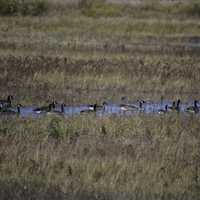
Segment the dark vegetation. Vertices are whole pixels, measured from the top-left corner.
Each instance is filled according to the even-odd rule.
[[[18,14],[25,15],[31,15],[35,16],[43,14],[48,11],[48,3],[44,0],[7,0],[0,0],[0,14],[3,15],[14,15]]]

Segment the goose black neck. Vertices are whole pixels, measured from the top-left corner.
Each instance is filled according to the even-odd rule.
[[[64,104],[61,104],[61,112],[64,113]]]
[[[54,101],[51,105],[52,108],[54,109],[56,105],[56,103]]]
[[[95,105],[93,107],[95,112],[97,109],[97,104],[93,104]]]
[[[18,105],[17,108],[17,113],[20,114],[21,112],[20,105]]]
[[[48,109],[49,112],[52,111],[52,104],[49,104]]]
[[[7,101],[11,106],[12,96],[9,95],[7,98]]]
[[[197,100],[195,100],[194,103],[194,107],[197,108],[198,107],[197,104]]]
[[[181,102],[179,98],[177,102],[176,109],[178,111],[180,111],[180,102]]]

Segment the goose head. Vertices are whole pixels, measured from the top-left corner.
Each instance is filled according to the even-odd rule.
[[[108,105],[108,102],[105,101],[101,104],[104,106]]]

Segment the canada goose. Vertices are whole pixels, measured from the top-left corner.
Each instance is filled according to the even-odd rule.
[[[6,107],[7,108],[12,106],[12,100],[14,99],[12,95],[9,95],[6,100],[4,99],[5,100],[0,100],[0,109],[3,109],[1,108]]]
[[[99,105],[95,103],[96,104],[92,104],[88,105],[88,109],[82,110],[81,113],[88,113],[95,112],[99,110],[105,110],[105,106],[107,105],[107,102],[104,101],[102,105]]]
[[[2,114],[6,114],[7,115],[12,114],[10,115],[17,114],[19,115],[21,113],[21,109],[20,109],[22,105],[20,104],[17,105],[17,110],[16,110],[9,108],[5,108],[2,110],[1,111]]]
[[[132,111],[141,110],[143,107],[143,103],[144,105],[145,101],[141,100],[136,101],[140,103],[139,104],[137,107],[137,105],[129,104],[120,104],[120,109],[123,111]]]
[[[176,107],[176,103],[177,102],[173,101],[171,106],[168,106],[168,111],[174,111]]]
[[[91,111],[96,111],[97,105],[98,104],[91,104],[89,105],[88,106],[88,110]]]
[[[176,101],[173,101],[172,106],[168,106],[168,111],[175,111],[180,112],[180,104],[181,102],[179,98],[176,103]]]
[[[167,106],[166,104],[164,109],[159,109],[158,112],[159,114],[163,114],[167,112],[168,110],[168,104]]]
[[[125,111],[129,111],[138,110],[138,106],[137,106],[130,104],[120,104],[119,107],[120,105],[120,110]]]
[[[64,109],[65,104],[63,102],[61,105],[61,113],[64,113],[65,111],[65,107]]]
[[[60,115],[64,114],[65,110],[64,106],[65,108],[65,104],[63,102],[60,107],[60,110],[52,110],[47,113],[49,113],[62,114]],[[52,112],[51,113],[51,111],[52,111]]]
[[[89,106],[89,110],[93,111],[97,112],[96,111],[104,109],[102,110],[104,110],[106,105],[109,104],[105,101],[101,104],[103,105],[99,105],[95,103],[96,104],[90,105]]]
[[[199,107],[197,105],[198,101],[196,99],[194,102],[194,106],[191,106],[186,109],[187,112],[194,113],[198,113],[199,111]]]
[[[22,105],[20,104],[18,104],[17,107],[17,113],[20,114],[21,113],[21,109],[20,109]]]
[[[53,108],[54,110],[57,103],[54,101],[52,103],[47,106],[43,106],[38,108],[35,108],[33,111],[37,113],[37,114],[49,112],[53,111]]]
[[[179,112],[180,112],[180,105],[181,101],[182,100],[178,99],[176,107],[176,111]]]
[[[88,109],[81,110],[80,113],[92,113],[96,112],[97,108],[97,104],[90,104],[92,105],[88,105]]]
[[[139,108],[142,109],[143,108],[143,104],[146,103],[144,100],[138,100],[139,104]]]

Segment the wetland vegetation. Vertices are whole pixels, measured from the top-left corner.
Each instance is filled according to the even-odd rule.
[[[161,96],[166,99],[179,98],[183,100],[200,99],[199,89],[200,85],[200,3],[196,1],[178,1],[173,3],[166,1],[144,1],[138,4],[117,4],[113,1],[86,0],[75,3],[71,1],[57,0],[31,0],[27,1],[13,0],[0,0],[0,76],[1,96],[6,98],[10,94],[14,96],[16,104],[21,103],[22,105],[43,104],[55,100],[69,104],[100,103],[105,100],[119,102],[122,96],[128,96],[130,100],[145,99],[160,100]],[[0,118],[0,199],[124,199],[199,199],[200,186],[200,134],[200,119],[197,115],[182,116],[176,113],[171,113],[160,116],[147,116],[142,114],[135,117],[112,117],[96,118],[92,113],[83,116],[73,117],[65,119],[51,116],[38,119],[6,118]]]

